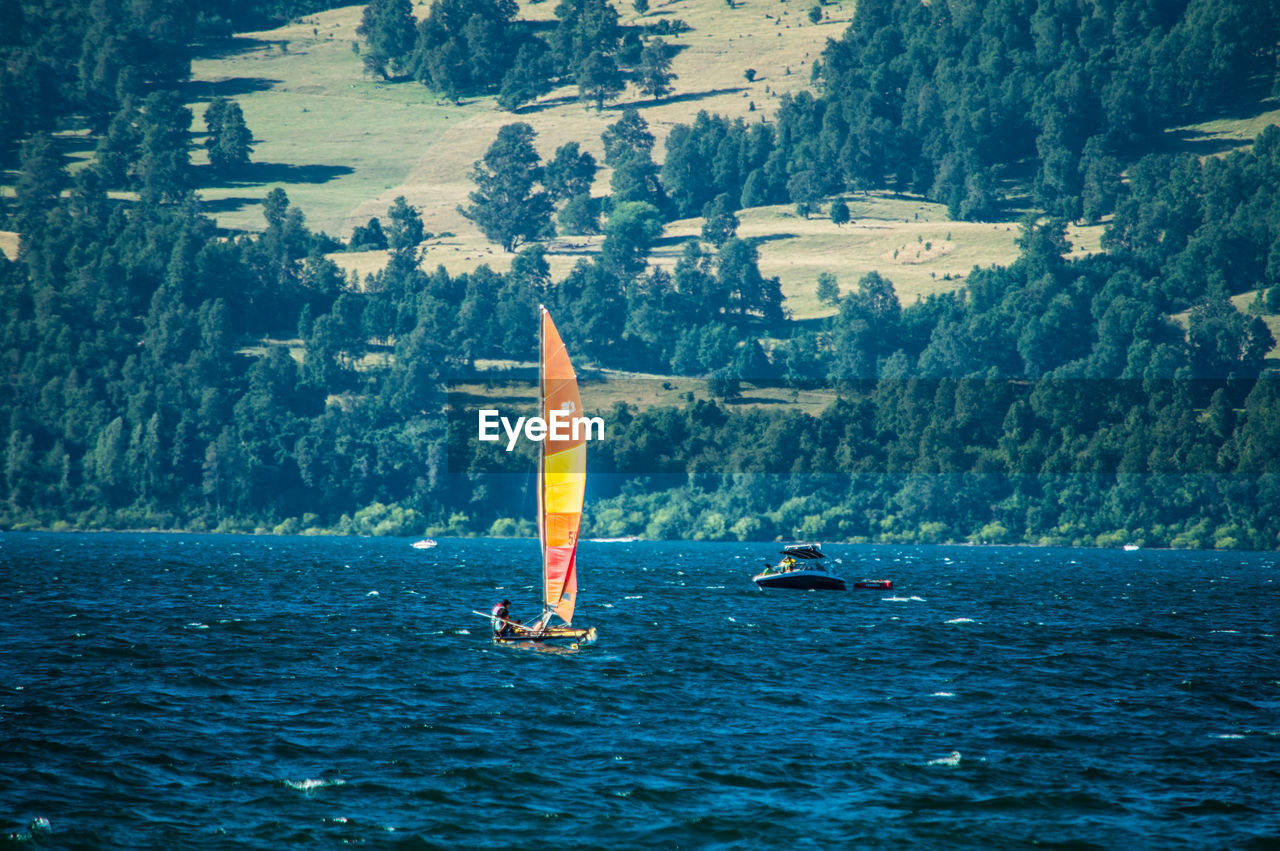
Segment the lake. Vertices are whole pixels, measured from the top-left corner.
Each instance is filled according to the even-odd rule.
[[[577,624],[599,628],[600,641],[578,652],[540,652],[491,644],[487,621],[470,613],[509,596],[514,615],[531,618],[539,608],[536,541],[443,539],[434,550],[413,550],[406,539],[178,535],[5,533],[0,543],[0,846],[33,848],[328,847],[347,843],[411,848],[542,847],[818,848],[843,847],[1277,847],[1280,843],[1280,558],[1270,553],[827,545],[845,579],[892,578],[894,591],[760,592],[748,578],[778,552],[775,544],[583,543]]]

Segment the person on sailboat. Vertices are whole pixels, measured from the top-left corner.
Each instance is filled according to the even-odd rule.
[[[500,637],[508,635],[512,633],[514,629],[514,624],[518,624],[519,621],[512,619],[509,612],[510,601],[504,598],[501,603],[495,605],[492,610],[492,623],[494,634]]]

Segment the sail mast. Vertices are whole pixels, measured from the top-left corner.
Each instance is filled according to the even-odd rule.
[[[549,612],[546,548],[547,539],[545,525],[545,455],[547,444],[544,440],[539,444],[538,453],[537,478],[538,485],[537,496],[537,517],[540,546],[540,558],[542,573],[542,586],[543,617]],[[545,326],[548,313],[543,305],[539,305],[538,407],[538,416],[546,417],[546,388],[544,374],[546,356],[545,345]]]

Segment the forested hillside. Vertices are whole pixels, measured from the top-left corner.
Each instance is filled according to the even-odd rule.
[[[427,234],[420,211],[401,198],[346,239],[315,232],[281,188],[265,194],[260,231],[220,230],[198,190],[214,175],[248,167],[253,138],[233,97],[213,100],[195,129],[185,87],[193,53],[241,28],[310,8],[128,4],[10,3],[0,45],[0,153],[10,170],[1,213],[19,238],[15,256],[0,259],[7,426],[2,526],[528,534],[528,457],[475,442],[474,398],[452,389],[491,377],[487,362],[531,360],[537,304],[547,304],[584,374],[645,373],[653,383],[703,378],[706,388],[678,407],[610,405],[606,441],[592,446],[589,533],[660,537],[979,541],[1269,548],[1280,546],[1280,389],[1267,359],[1276,342],[1267,323],[1280,309],[1280,128],[1270,126],[1247,148],[1216,157],[1168,149],[1167,128],[1269,103],[1277,78],[1280,13],[1241,0],[935,3],[863,0],[845,34],[814,63],[813,92],[783,99],[775,121],[752,123],[704,112],[657,143],[642,109],[617,110],[601,141],[601,163],[574,142],[540,155],[535,131],[516,114],[476,158],[465,216],[513,257],[508,271],[451,272],[421,263]],[[956,218],[990,218],[1021,196],[1037,207],[1020,225],[1016,263],[972,269],[959,288],[901,304],[891,267],[818,292],[836,307],[830,319],[791,321],[778,279],[760,272],[759,241],[737,236],[739,214],[758,205],[794,204],[798,215],[848,216],[848,202],[874,188],[939,199]],[[370,71],[455,98],[466,92],[512,110],[570,83],[597,109],[609,92],[584,86],[586,67],[612,60],[625,85],[651,85],[659,30],[622,27],[603,0],[561,3],[554,30],[519,25],[514,6],[449,0],[369,58],[379,17],[407,4],[367,6],[363,60]],[[456,81],[440,80],[454,34],[445,11],[465,15],[469,35],[506,47]],[[566,275],[552,277],[544,244],[552,234],[602,233],[603,241]],[[648,261],[670,220],[701,216],[705,224],[669,269]],[[1072,254],[1065,227],[1075,219],[1103,221],[1102,251]],[[342,272],[336,251],[384,249],[386,265],[361,279]],[[787,394],[820,387],[834,400],[819,416],[788,408]],[[779,404],[742,404],[746,387],[772,387]],[[593,26],[611,33],[602,50],[584,50]],[[83,162],[66,154],[87,137],[94,154]],[[594,183],[598,167],[609,168],[607,196]],[[207,149],[209,166],[191,164],[195,146]]]

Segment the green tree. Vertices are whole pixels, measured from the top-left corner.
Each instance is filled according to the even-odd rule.
[[[443,44],[422,55],[418,63],[417,75],[422,82],[456,103],[460,102],[463,94],[470,90],[472,85],[470,78],[465,44],[457,39],[450,39]]]
[[[252,151],[252,134],[246,125],[239,103],[223,98],[215,98],[206,110],[204,118],[208,132],[205,144],[212,167],[219,173],[233,173],[248,165]]]
[[[143,197],[150,202],[176,201],[185,194],[189,181],[190,161],[188,147],[188,135],[193,114],[172,91],[156,91],[146,97],[142,109],[142,135],[139,158],[134,165],[134,173],[138,180]]]
[[[558,23],[551,37],[551,44],[559,69],[566,73],[575,73],[592,52],[603,54],[613,54],[618,47],[622,34],[616,11],[609,0],[561,0],[554,10]]]
[[[426,237],[420,212],[416,207],[409,205],[403,196],[398,196],[387,210],[388,225],[386,233],[388,247],[395,253],[411,253]]]
[[[610,189],[613,203],[641,201],[651,204],[660,209],[666,206],[662,183],[659,178],[658,169],[646,150],[639,150],[622,154],[615,162],[614,169],[610,179]]]
[[[388,80],[404,74],[408,69],[417,37],[417,25],[413,12],[411,0],[372,0],[365,7],[356,34],[365,40],[361,56],[366,71]]]
[[[588,152],[580,150],[578,142],[569,142],[559,147],[556,151],[553,159],[545,165],[543,182],[552,199],[558,201],[570,199],[589,192],[593,184],[597,168],[594,157]]]
[[[672,81],[678,77],[671,70],[671,59],[669,50],[665,42],[660,38],[655,38],[646,45],[641,53],[638,79],[639,89],[654,98],[661,98],[672,91]]]
[[[482,160],[475,163],[471,176],[477,187],[469,196],[472,203],[459,211],[478,226],[488,239],[500,243],[505,251],[512,252],[521,242],[542,237],[551,232],[552,205],[548,192],[534,188],[544,175],[533,141],[536,135],[531,125],[521,122],[503,126]]]
[[[756,314],[770,323],[783,321],[782,297],[779,279],[775,277],[764,278],[758,268],[758,252],[754,245],[742,239],[735,237],[725,242],[719,249],[716,259],[716,272],[720,288],[728,294],[730,309],[740,315]]]
[[[580,100],[594,102],[598,113],[602,110],[606,100],[613,100],[625,90],[626,83],[612,55],[606,54],[595,49],[583,59],[576,72]]]
[[[1265,323],[1258,317],[1248,318],[1236,310],[1224,296],[1198,306],[1191,311],[1188,322],[1188,338],[1191,354],[1191,366],[1196,378],[1256,378],[1261,371],[1264,358],[1275,342]]]
[[[1121,164],[1117,158],[1105,153],[1100,140],[1095,136],[1086,143],[1079,167],[1082,173],[1081,199],[1083,216],[1088,222],[1096,223],[1105,215],[1113,211],[1121,189]]]
[[[532,41],[521,46],[511,67],[503,77],[497,101],[501,107],[509,111],[516,111],[525,104],[534,101],[551,90],[552,86],[553,67],[550,56],[544,43],[540,41]]]
[[[901,310],[892,282],[875,272],[870,272],[862,277],[853,291],[840,301],[840,309],[832,321],[832,337],[833,359],[831,368],[833,377],[845,380],[876,377],[878,360],[892,352],[896,346]]]
[[[18,228],[25,238],[38,232],[41,228],[40,223],[48,212],[56,206],[62,188],[66,181],[66,175],[62,165],[61,158],[53,144],[51,137],[46,134],[36,134],[24,143],[21,153],[21,170],[17,187],[17,220]]]
[[[662,231],[663,218],[657,207],[645,202],[623,202],[614,205],[605,226],[605,239],[602,249],[602,258],[607,266],[617,274],[625,278],[633,277],[644,270],[649,250]]]
[[[283,227],[290,202],[284,188],[275,187],[267,193],[262,203],[264,217],[269,227],[278,229]]]
[[[648,130],[648,123],[634,107],[626,108],[619,120],[607,126],[601,137],[604,147],[606,166],[616,166],[624,157],[637,153],[651,154],[655,141],[653,134]]]
[[[704,223],[701,230],[702,237],[718,248],[735,235],[739,225],[739,220],[735,213],[733,202],[728,193],[722,193],[706,205],[703,210]]]
[[[817,282],[817,298],[820,303],[834,305],[839,302],[839,289],[837,280],[835,275],[829,272],[823,272],[818,275]]]
[[[797,173],[790,178],[787,183],[787,191],[795,206],[797,214],[807,218],[816,208],[821,195],[821,186],[812,171],[806,170]]]
[[[830,207],[830,215],[831,221],[839,227],[849,222],[851,219],[850,211],[848,205],[843,198],[836,198],[832,203]]]
[[[367,250],[387,249],[388,241],[380,221],[377,217],[371,217],[364,226],[357,225],[353,230],[349,243],[349,248],[354,251]]]
[[[431,5],[429,14],[418,27],[417,40],[412,61],[415,78],[456,101],[467,92],[497,90],[507,78],[507,73],[516,60],[520,46],[527,43],[513,21],[519,7],[514,0],[438,0]],[[529,84],[534,77],[522,77],[517,80],[522,85]],[[509,88],[508,102],[520,100]]]
[[[95,153],[95,165],[109,188],[124,188],[129,186],[132,179],[131,170],[133,163],[138,159],[142,136],[140,124],[141,115],[133,97],[127,99],[112,119],[105,134],[99,141]]]
[[[601,203],[585,191],[569,199],[556,215],[560,232],[567,235],[587,235],[600,233]]]
[[[622,281],[605,262],[592,262],[580,261],[562,282],[552,289],[559,326],[576,351],[581,348],[600,356],[618,343],[625,325],[627,308]],[[558,320],[561,316],[566,317],[565,321]]]

